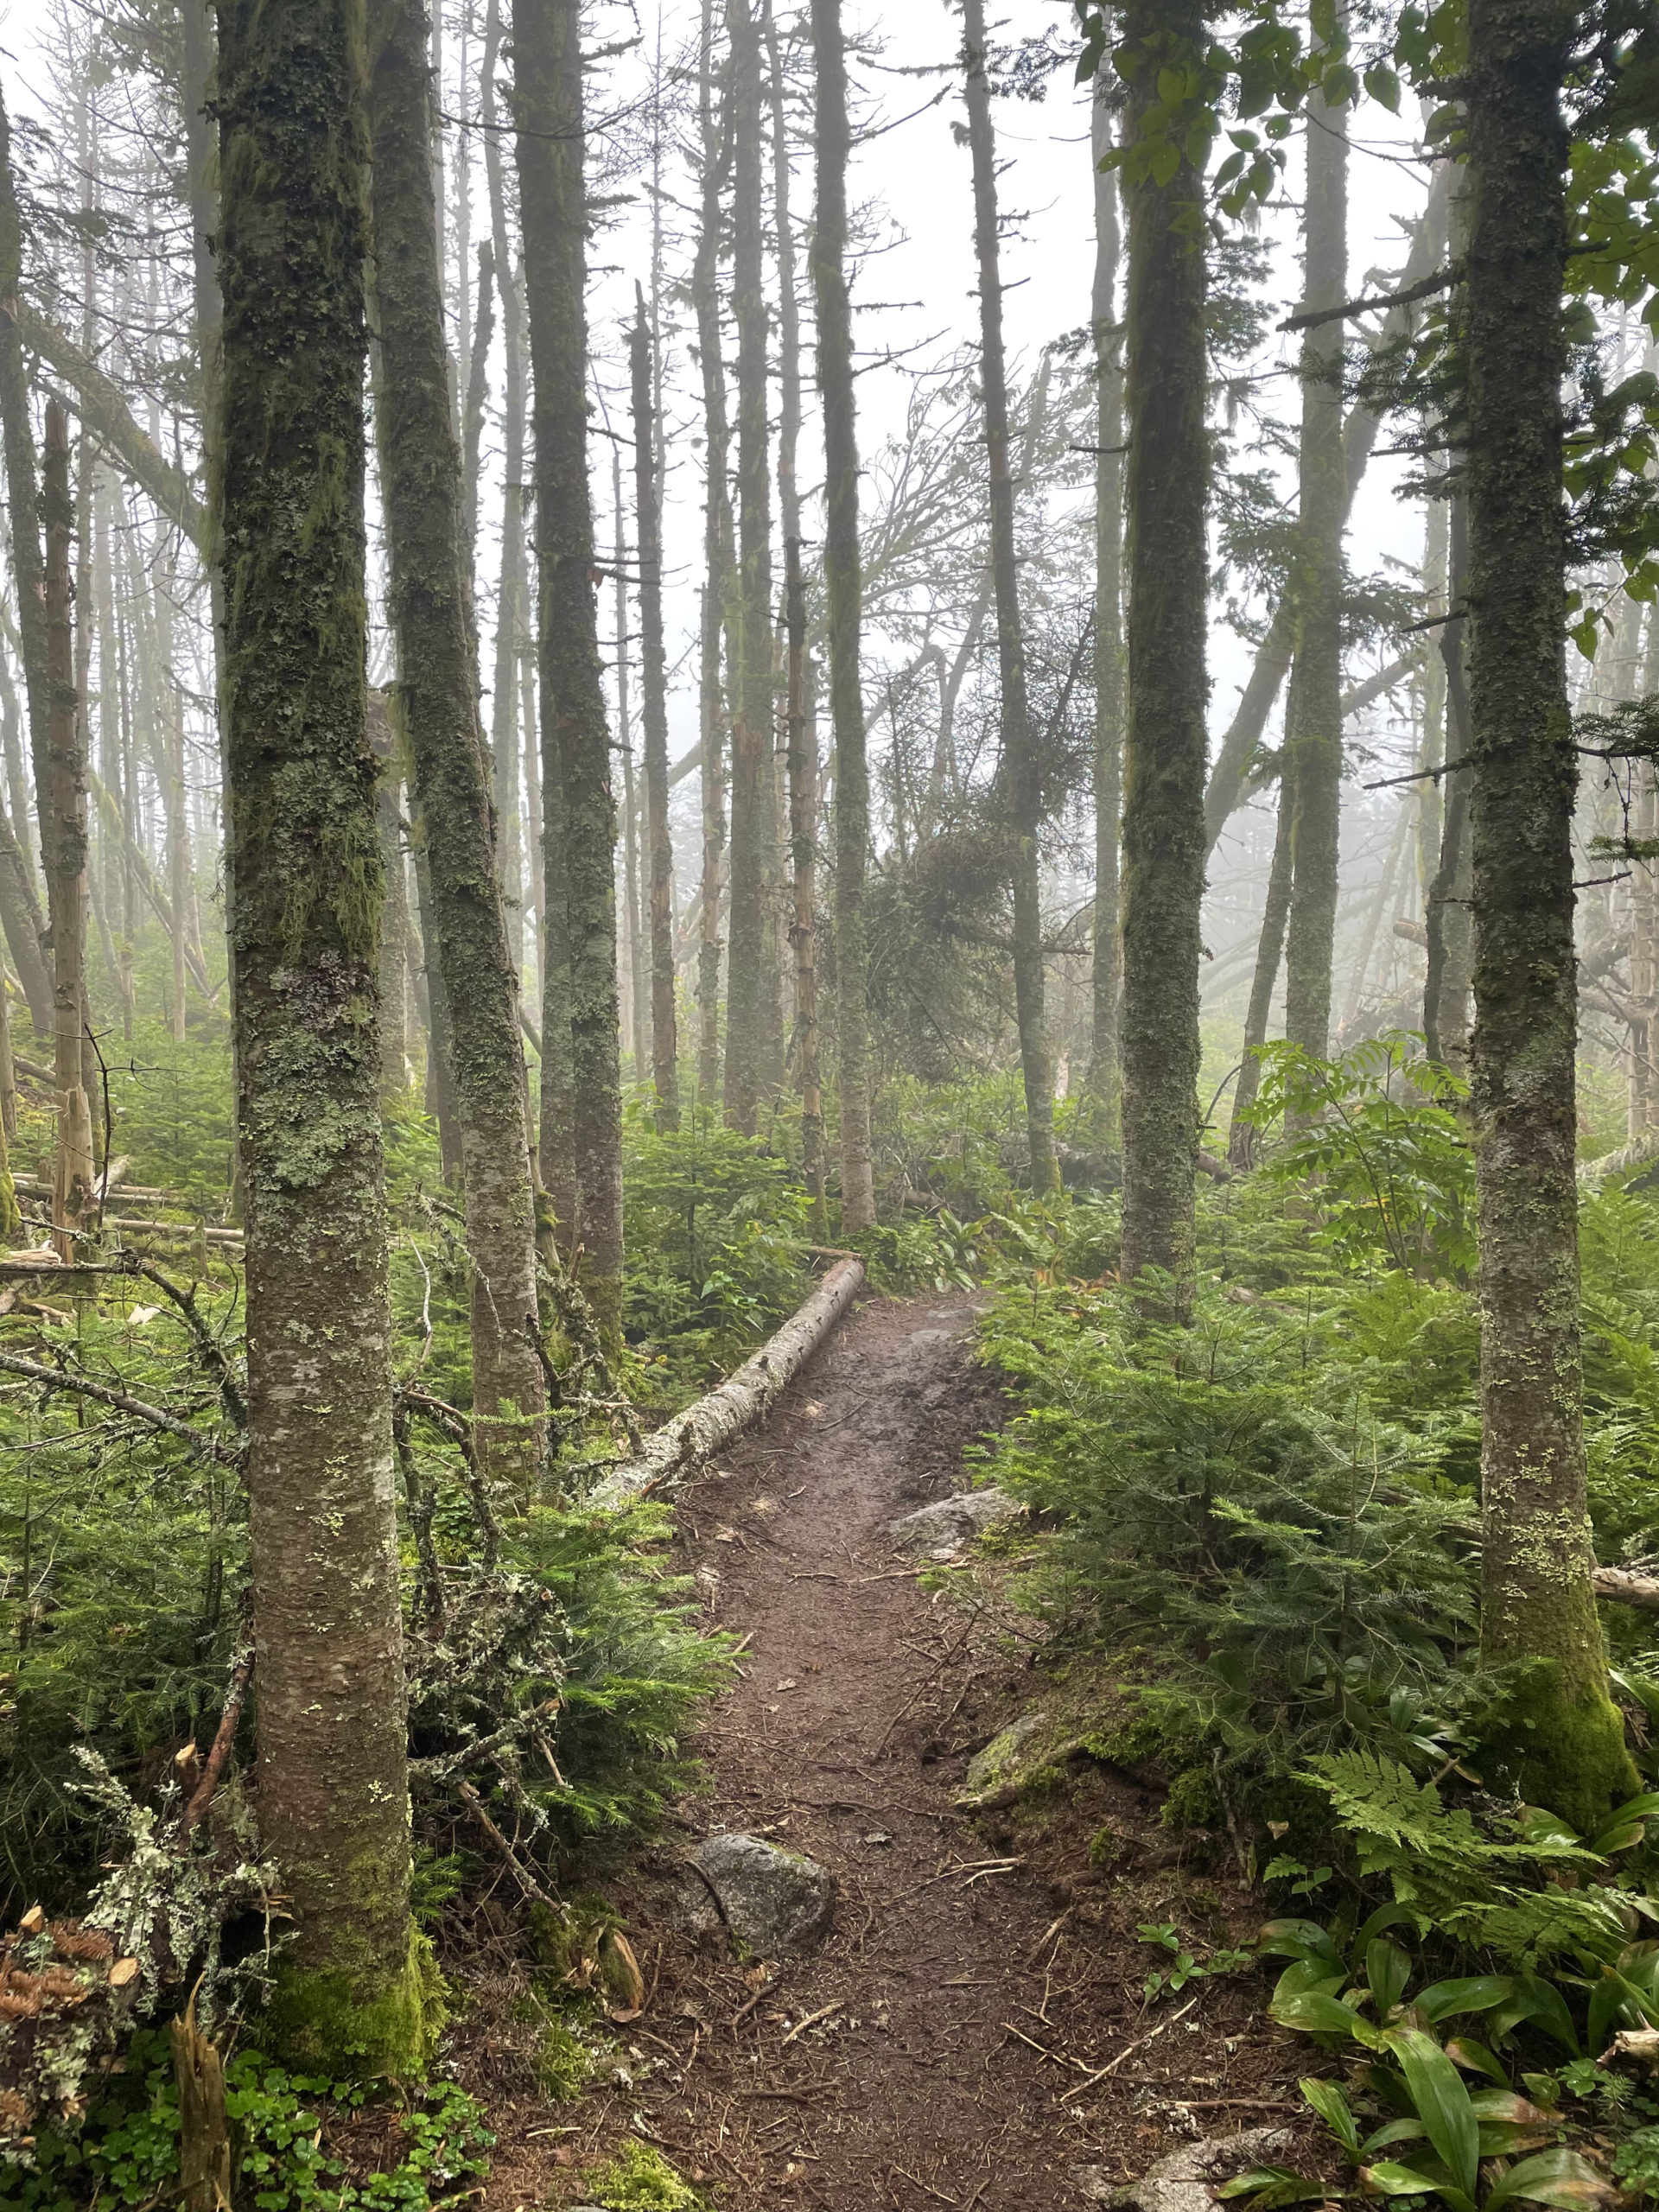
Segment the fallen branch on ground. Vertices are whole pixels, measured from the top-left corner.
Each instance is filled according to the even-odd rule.
[[[1593,1592],[1598,1599],[1649,1611],[1659,1611],[1659,1577],[1619,1567],[1597,1567],[1592,1573]]]
[[[866,1278],[862,1262],[849,1257],[830,1269],[816,1292],[766,1344],[723,1382],[648,1437],[638,1456],[610,1469],[594,1489],[591,1503],[612,1510],[682,1478],[766,1416],[785,1389],[841,1320]]]

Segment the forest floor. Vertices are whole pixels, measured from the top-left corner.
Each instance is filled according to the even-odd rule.
[[[679,1497],[677,1551],[722,1626],[742,1638],[741,1675],[710,1711],[701,1743],[707,1786],[680,1806],[683,1827],[605,1893],[625,1917],[651,1993],[641,2018],[616,2030],[626,2072],[563,2107],[513,2090],[512,1974],[481,1974],[456,2073],[486,2093],[499,2139],[487,2212],[582,2202],[582,2170],[630,2133],[655,2145],[724,2212],[783,2205],[988,2212],[1089,2201],[1080,2167],[1103,2183],[1133,2178],[1182,2139],[1295,2120],[1297,2054],[1263,2022],[1259,1980],[1218,1975],[1148,2000],[1147,1972],[1171,1961],[1137,1937],[1141,1923],[1174,1923],[1199,1957],[1253,1932],[1261,1916],[1222,1837],[1193,1845],[1161,1828],[1156,1777],[1077,1760],[1035,1806],[971,1818],[955,1808],[969,1754],[1015,1714],[1068,1694],[1045,1661],[1043,1630],[1009,1599],[1018,1541],[927,1592],[886,1533],[895,1517],[972,1484],[963,1452],[1001,1418],[995,1381],[970,1362],[975,1300],[954,1295],[864,1304],[791,1388],[772,1421]],[[770,1837],[821,1862],[838,1885],[834,1929],[815,1951],[747,1966],[710,1930],[687,1859],[700,1836],[728,1828]],[[1090,1843],[1112,1829],[1111,1865],[1095,1864]]]

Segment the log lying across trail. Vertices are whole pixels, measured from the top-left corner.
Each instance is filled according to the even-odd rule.
[[[862,1261],[850,1255],[837,1261],[814,1293],[777,1332],[728,1378],[652,1434],[637,1458],[611,1468],[592,1494],[592,1504],[612,1510],[682,1478],[766,1416],[782,1392],[844,1316],[866,1278]]]

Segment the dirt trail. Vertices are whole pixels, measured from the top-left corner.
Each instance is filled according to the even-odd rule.
[[[835,1929],[817,1952],[747,1971],[687,1922],[689,1833],[629,1880],[621,1900],[652,1992],[645,2018],[620,2031],[643,2064],[632,2082],[576,2113],[544,2152],[569,2168],[628,2127],[656,2142],[728,2212],[783,2204],[997,2211],[1086,2201],[1067,2178],[1078,2162],[1099,2162],[1112,2179],[1139,2172],[1170,2139],[1286,2117],[1280,2055],[1237,2036],[1256,2001],[1236,1983],[1214,1982],[1147,2008],[1141,1984],[1152,1958],[1135,1931],[1145,1918],[1209,1919],[1217,1943],[1241,1927],[1241,1900],[1225,1879],[1194,1885],[1156,1827],[1156,1792],[1134,1778],[1095,1767],[1063,1791],[1059,1815],[1014,1829],[956,1812],[968,1754],[1031,1692],[1029,1621],[922,1593],[886,1539],[895,1516],[969,1484],[963,1452],[998,1418],[995,1389],[969,1364],[973,1303],[956,1296],[865,1305],[793,1387],[771,1423],[680,1498],[680,1550],[724,1626],[746,1638],[742,1677],[711,1715],[702,1742],[711,1789],[684,1805],[688,1831],[748,1830],[812,1855],[839,1886]],[[569,2196],[569,2181],[504,2141],[492,2205]],[[1109,1821],[1128,1842],[1134,1880],[1110,1879],[1090,1864],[1089,1837]]]

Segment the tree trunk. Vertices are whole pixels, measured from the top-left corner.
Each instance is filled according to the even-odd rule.
[[[1123,934],[1123,1280],[1154,1267],[1175,1279],[1174,1310],[1186,1311],[1193,1261],[1201,900],[1206,848],[1203,810],[1205,751],[1208,461],[1205,409],[1207,375],[1203,173],[1185,155],[1166,184],[1143,174],[1128,186],[1129,254],[1126,329],[1128,446],[1126,527],[1128,562]],[[1156,86],[1149,50],[1179,56],[1203,46],[1205,20],[1193,0],[1135,0],[1124,16],[1125,49],[1141,57],[1131,86],[1126,136],[1133,142]]]
[[[1466,259],[1465,344],[1472,650],[1470,678],[1476,1007],[1471,1074],[1478,1173],[1481,1332],[1482,1662],[1492,1668],[1538,1661],[1513,1694],[1507,1739],[1483,1743],[1483,1774],[1591,1832],[1637,1784],[1607,1686],[1602,1633],[1595,1608],[1583,1440],[1575,1147],[1576,984],[1571,824],[1577,781],[1563,659],[1566,545],[1562,484],[1567,130],[1560,96],[1578,21],[1563,0],[1471,0],[1465,77],[1472,210]]]
[[[1467,1061],[1472,927],[1470,903],[1472,879],[1469,818],[1471,771],[1455,766],[1443,779],[1443,812],[1439,862],[1424,904],[1427,960],[1423,1021],[1427,1057],[1461,1073]],[[1439,652],[1445,677],[1448,739],[1453,764],[1469,760],[1472,752],[1471,711],[1465,671],[1465,605],[1467,588],[1468,548],[1466,503],[1460,493],[1452,502],[1449,534],[1448,607],[1460,610],[1440,627]]]
[[[1266,1041],[1292,898],[1294,781],[1287,761],[1283,768],[1276,811],[1275,836],[1243,1035],[1241,1066],[1235,1090],[1228,1149],[1229,1161],[1241,1172],[1251,1165],[1254,1133],[1248,1115],[1260,1088],[1261,1050]]]
[[[1094,168],[1096,257],[1091,313],[1096,386],[1095,713],[1095,887],[1091,935],[1093,957],[1090,1055],[1087,1082],[1098,1144],[1113,1154],[1121,1147],[1122,1077],[1118,1028],[1122,974],[1120,933],[1119,838],[1122,800],[1123,648],[1122,606],[1123,389],[1122,332],[1116,323],[1116,289],[1121,247],[1118,175],[1099,166],[1112,141],[1104,79],[1096,87],[1090,148]]]
[[[1001,701],[1001,769],[1015,846],[1013,867],[1013,964],[1033,1189],[1041,1195],[1058,1188],[1058,1173],[1052,1135],[1053,1071],[1046,1031],[1039,842],[1041,814],[1039,763],[1029,711],[1014,536],[1014,486],[1010,463],[995,175],[996,158],[987,70],[983,0],[963,0],[964,79],[972,163],[981,338],[981,382],[988,470],[991,558],[996,618]]]
[[[367,151],[358,36],[340,0],[222,0],[218,87],[222,204],[216,241],[225,309],[217,448],[226,620],[225,705],[229,760],[236,1056],[246,1221],[250,1506],[260,1821],[296,1927],[264,2031],[307,2067],[404,2078],[421,2070],[433,2039],[435,1976],[410,1917],[406,1732],[391,1422],[390,1320],[378,1092],[378,977],[381,881],[372,756],[366,743],[363,397]]]
[[[8,514],[32,763],[37,804],[43,810],[49,778],[50,678],[48,673],[44,566],[37,510],[41,490],[19,328],[22,232],[10,156],[10,127],[3,103],[0,101],[0,436],[3,442]]]
[[[658,474],[654,353],[644,298],[640,296],[630,344],[641,630],[646,850],[649,893],[652,1066],[658,1130],[673,1130],[679,1126],[677,1022],[672,915],[673,855],[669,821],[666,660],[664,632],[660,489]]]
[[[623,794],[624,899],[623,931],[626,957],[621,974],[627,993],[622,1027],[631,1042],[633,1082],[644,1084],[650,1059],[649,1037],[651,1008],[646,977],[646,956],[639,888],[639,826],[632,736],[626,541],[620,445],[613,445],[614,670],[617,709],[617,750],[622,763]]]
[[[1302,405],[1297,594],[1300,630],[1287,716],[1286,758],[1294,791],[1291,902],[1286,938],[1287,1039],[1317,1058],[1329,1052],[1337,904],[1342,767],[1342,551],[1346,497],[1343,445],[1343,322],[1338,319],[1306,331],[1301,355]],[[1306,128],[1304,308],[1311,312],[1337,306],[1344,297],[1346,270],[1347,112],[1310,95]]]
[[[556,983],[551,939],[543,1025],[543,1153],[561,1151],[562,1131],[549,1147],[545,1113],[550,1060],[560,1051],[560,1023],[569,1016],[569,1156],[576,1191],[575,1234],[586,1252],[585,1287],[606,1336],[620,1332],[622,1262],[621,1116],[614,882],[616,829],[594,595],[594,537],[586,452],[587,346],[582,64],[577,0],[515,0],[514,60],[518,105],[517,143],[534,397],[537,552],[541,575],[540,639],[545,894],[550,915],[563,893],[569,988]]]
[[[727,0],[727,22],[732,52],[731,96],[733,143],[733,298],[738,341],[738,496],[739,551],[732,768],[729,940],[724,1113],[729,1127],[752,1135],[766,1082],[777,1020],[778,979],[767,954],[767,861],[775,834],[772,760],[773,681],[766,302],[764,270],[761,138],[761,44],[757,0]]]
[[[467,588],[463,470],[448,412],[442,283],[435,222],[431,149],[434,133],[424,0],[369,0],[369,109],[372,141],[373,294],[379,334],[376,414],[401,713],[413,803],[423,834],[437,954],[448,1006],[468,1258],[473,1397],[482,1454],[492,1472],[530,1482],[538,1459],[545,1390],[536,1342],[535,1224],[518,1017],[518,983],[496,868],[489,760],[479,718],[476,653]]]
[[[497,110],[495,74],[501,40],[499,0],[489,0],[481,74],[481,118],[492,226],[493,263],[502,307],[505,380],[503,404],[503,507],[491,703],[491,746],[496,819],[496,861],[507,913],[515,971],[523,965],[524,851],[518,811],[519,717],[517,712],[517,674],[530,627],[526,601],[524,467],[526,350],[524,301],[512,253]],[[545,926],[541,906],[537,906],[538,931]]]
[[[60,401],[48,401],[41,518],[45,528],[44,598],[48,702],[48,774],[41,796],[54,1002],[54,1076],[57,1096],[57,1130],[53,1198],[54,1242],[62,1261],[73,1260],[75,1237],[88,1211],[95,1209],[92,1128],[82,1068],[86,830],[85,772],[79,696],[74,681],[70,547],[73,529],[67,416]]]
[[[861,587],[858,505],[858,463],[850,312],[845,268],[848,238],[846,175],[850,144],[841,0],[812,0],[811,23],[816,75],[817,212],[811,252],[817,321],[817,375],[823,408],[825,450],[825,530],[823,561],[835,785],[835,984],[837,1026],[842,1234],[850,1238],[868,1230],[875,1220],[870,1131],[870,1046],[868,1001],[869,962],[865,900],[868,834],[868,777],[861,677]]]

